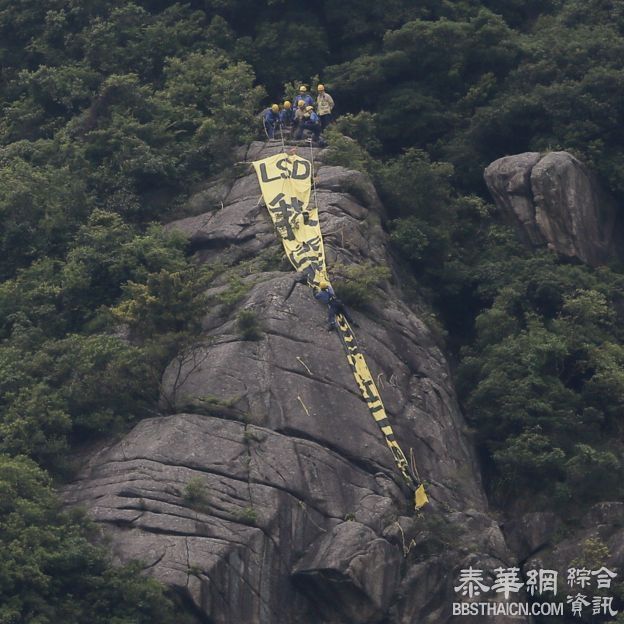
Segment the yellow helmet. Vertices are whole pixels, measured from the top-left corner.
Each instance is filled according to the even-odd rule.
[[[299,89],[300,92],[306,92],[307,90],[306,86],[305,85],[301,85]]]
[[[305,105],[305,101],[303,100],[298,100],[297,105],[297,106],[301,108]]]
[[[325,88],[323,84],[319,84],[317,87],[317,91],[322,92],[326,89]]]
[[[291,102],[289,101],[284,101],[283,106],[284,109],[291,109]]]
[[[313,111],[313,106],[310,105],[306,107],[306,111],[308,112]]]
[[[327,289],[330,285],[328,281],[323,280],[319,282],[319,288],[323,290]]]
[[[273,104],[271,107],[271,110],[274,112],[279,112],[279,106],[277,104]]]

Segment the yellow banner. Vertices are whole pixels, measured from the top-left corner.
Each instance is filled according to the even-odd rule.
[[[317,206],[309,207],[313,168],[309,161],[301,157],[282,153],[253,163],[260,185],[264,201],[277,231],[281,238],[287,256],[296,270],[305,274],[310,286],[317,289],[321,281],[329,281],[326,270],[324,250]],[[408,461],[397,441],[389,421],[378,389],[375,384],[364,357],[360,352],[352,329],[343,314],[337,314],[336,319],[340,337],[356,382],[364,400],[381,431],[399,469],[408,485],[415,491],[414,503],[417,510],[429,501],[422,485],[415,482],[410,472]]]
[[[289,155],[282,153],[253,163],[260,185],[264,201],[277,231],[281,238],[287,256],[296,270],[304,273],[310,284],[317,284],[322,280],[327,280],[323,241],[316,206],[309,207],[311,187],[312,166],[310,161],[295,155]]]

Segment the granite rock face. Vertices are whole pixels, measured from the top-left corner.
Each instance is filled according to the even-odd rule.
[[[370,307],[352,312],[359,324],[358,341],[377,382],[399,442],[407,453],[412,448],[421,476],[427,481],[431,504],[417,517],[390,453],[358,391],[337,335],[326,331],[326,312],[284,261],[252,169],[247,166],[234,181],[210,180],[190,201],[194,209],[207,211],[169,225],[187,235],[198,261],[225,267],[210,291],[202,339],[170,364],[163,377],[162,406],[169,415],[140,422],[127,436],[90,457],[77,479],[64,490],[68,504],[82,504],[102,527],[118,560],[141,559],[151,574],[186,596],[201,620],[215,624],[375,624],[443,623],[453,621],[451,610],[458,571],[470,565],[490,571],[515,564],[498,525],[489,515],[475,459],[456,401],[447,363],[433,336],[392,279],[376,290]],[[371,262],[393,268],[382,226],[383,208],[369,179],[361,173],[323,163],[324,153],[316,149],[318,203],[329,271],[342,264]],[[258,159],[275,152],[277,147],[256,143],[241,151],[240,160]],[[244,309],[258,322],[256,340],[246,339],[237,318]],[[506,622],[506,618],[462,618],[457,621]]]
[[[498,208],[502,211],[510,223],[514,224],[526,242],[534,246],[547,245],[561,255],[576,258],[595,267],[621,255],[619,249],[621,240],[615,202],[600,186],[595,177],[583,164],[567,152],[552,152],[543,156],[535,151],[497,159],[485,169],[485,180]]]
[[[611,588],[602,595],[610,596],[617,595],[616,585],[621,586],[621,578],[624,567],[624,503],[620,501],[598,503],[590,507],[580,519],[573,531],[569,529],[557,540],[548,541],[536,552],[526,559],[523,566],[525,572],[532,569],[556,570],[559,574],[561,585],[565,586],[567,582],[565,576],[569,568],[582,568],[598,574],[589,574],[590,580],[583,592],[591,597],[598,595],[598,578],[609,580],[610,573],[616,573]],[[605,567],[610,572],[603,572]],[[529,526],[529,532],[534,532]],[[567,589],[571,592],[576,590]]]

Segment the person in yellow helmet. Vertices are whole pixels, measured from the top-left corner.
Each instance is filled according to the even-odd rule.
[[[349,323],[355,327],[360,327],[352,318],[343,302],[337,298],[333,289],[327,281],[323,280],[314,289],[314,298],[328,306],[328,331],[336,330],[336,315],[341,313]]]
[[[318,115],[316,113],[313,106],[310,105],[305,107],[305,109],[302,122],[298,124],[297,130],[294,138],[300,140],[303,138],[303,130],[307,130],[311,131],[316,141],[320,143],[320,137],[321,127]]]
[[[324,131],[332,119],[332,111],[335,105],[332,97],[327,93],[323,84],[319,84],[317,87],[317,101],[316,99],[317,113],[320,119],[321,129]]]
[[[305,106],[313,105],[314,103],[313,99],[307,92],[307,87],[303,84],[299,89],[299,94],[295,97],[294,102],[295,106],[298,106],[298,101],[303,101]]]
[[[282,105],[282,109],[280,113],[280,122],[283,128],[291,128],[293,124],[295,111],[293,109],[290,101],[286,100]]]
[[[263,122],[266,134],[269,140],[274,139],[275,129],[278,125],[280,121],[279,109],[279,105],[273,104],[270,108],[266,109],[263,115]]]
[[[296,138],[299,133],[299,129],[303,130],[303,123],[305,119],[305,102],[302,100],[298,100],[296,104],[296,109],[293,116],[293,138]]]

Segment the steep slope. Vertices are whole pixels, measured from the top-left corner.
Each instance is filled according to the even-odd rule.
[[[189,238],[198,261],[223,265],[223,273],[209,293],[215,304],[206,313],[203,339],[170,365],[163,378],[162,402],[173,415],[143,421],[122,439],[91,457],[65,495],[69,504],[82,504],[104,529],[119,560],[143,559],[152,575],[187,595],[205,622],[284,623],[440,623],[450,621],[457,570],[472,565],[488,571],[513,564],[498,526],[489,516],[476,464],[456,401],[446,361],[425,324],[406,302],[394,280],[375,290],[372,305],[356,313],[359,340],[404,450],[412,448],[432,502],[420,517],[415,517],[391,456],[356,387],[337,335],[325,331],[325,310],[278,257],[279,244],[263,205],[255,175],[247,166],[235,181],[211,180],[191,198],[190,205],[201,214],[170,224]],[[316,150],[318,203],[330,274],[334,265],[369,262],[393,268],[381,222],[384,211],[370,181],[360,173],[323,164],[323,153]],[[257,320],[260,340],[245,340],[237,318],[242,309]],[[240,155],[247,162],[275,153],[279,148],[255,142]]]

